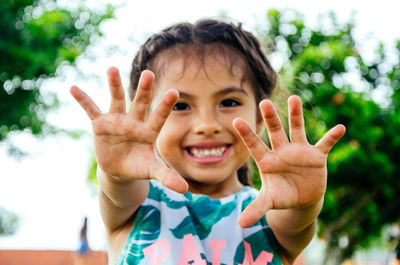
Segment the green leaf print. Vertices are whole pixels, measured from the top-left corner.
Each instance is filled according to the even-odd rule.
[[[245,238],[244,241],[248,243],[251,247],[251,250],[254,261],[260,256],[263,251],[265,251],[274,254],[272,261],[266,264],[271,265],[278,265],[282,264],[276,247],[277,243],[272,231],[270,227],[265,227],[260,230]],[[244,242],[241,242],[238,246],[235,253],[234,260],[235,265],[243,263],[245,256],[245,251]],[[261,224],[258,221],[257,224]]]
[[[183,219],[182,222],[172,229],[170,229],[173,234],[176,238],[182,239],[184,235],[191,233],[195,230],[201,241],[209,235],[211,231],[213,226],[223,218],[230,215],[235,208],[236,204],[236,199],[222,205],[219,200],[213,200],[206,196],[194,196],[190,195],[191,197],[188,203],[189,205],[188,210],[191,215]]]
[[[136,217],[134,226],[128,240],[130,242],[132,242],[124,252],[129,252],[122,255],[123,257],[128,256],[124,264],[139,264],[144,257],[142,250],[143,249],[152,244],[157,240],[160,234],[160,222],[161,224],[160,211],[156,207],[152,206],[141,206]]]
[[[243,212],[246,207],[255,199],[251,197],[249,197],[247,198],[244,200],[243,199],[242,206],[242,210],[241,208],[242,212]]]
[[[171,200],[164,191],[160,188],[154,185],[150,182],[150,191],[148,197],[150,199],[160,202],[162,201],[163,202],[170,208],[174,209],[178,209],[183,207],[186,205],[186,201],[179,201]]]

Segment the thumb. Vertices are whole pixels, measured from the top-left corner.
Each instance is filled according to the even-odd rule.
[[[188,191],[188,184],[185,179],[176,172],[169,168],[165,165],[159,163],[154,167],[152,167],[151,178],[158,180],[166,187],[179,193],[184,193]]]
[[[238,220],[239,226],[243,228],[247,228],[251,226],[259,220],[265,216],[266,212],[270,209],[269,205],[261,194],[259,194],[254,201],[249,204],[242,213]]]

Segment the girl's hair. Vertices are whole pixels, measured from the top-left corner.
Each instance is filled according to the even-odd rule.
[[[140,48],[133,61],[130,76],[130,84],[129,93],[132,101],[135,94],[141,72],[147,69],[156,73],[156,83],[162,71],[158,62],[161,57],[168,56],[173,56],[177,54],[183,55],[184,59],[192,55],[196,56],[204,66],[205,62],[205,57],[211,55],[222,55],[231,73],[236,65],[242,66],[243,74],[242,81],[249,80],[254,90],[257,105],[263,99],[271,95],[277,81],[277,74],[272,68],[258,41],[253,34],[242,29],[241,24],[235,25],[212,19],[204,19],[193,24],[189,23],[179,23],[171,26],[149,37],[146,41]],[[238,171],[238,176],[241,183],[245,185],[250,185],[247,175],[247,165],[243,165]],[[261,120],[261,116],[257,107],[257,117]],[[168,60],[163,60],[162,64],[168,64]],[[163,56],[157,56],[161,54],[162,52]]]

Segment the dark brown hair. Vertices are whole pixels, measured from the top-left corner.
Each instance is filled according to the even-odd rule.
[[[228,65],[228,69],[232,70],[235,65],[240,64],[244,66],[243,72],[244,74],[243,79],[249,80],[254,90],[257,105],[263,99],[271,95],[277,81],[277,74],[272,68],[266,56],[263,52],[259,42],[255,36],[249,32],[242,29],[241,24],[237,25],[207,18],[206,20],[201,20],[193,24],[189,23],[179,23],[166,28],[159,33],[150,36],[140,48],[133,61],[130,76],[130,86],[129,93],[132,101],[135,94],[141,72],[147,69],[155,72],[156,76],[161,74],[159,67],[156,62],[160,54],[165,51],[171,51],[178,52],[184,55],[183,59],[189,50],[204,64],[204,58],[212,53],[217,53],[223,56]],[[243,165],[238,171],[238,176],[241,183],[245,185],[249,185],[247,174],[247,165]],[[257,111],[258,119],[262,118]]]

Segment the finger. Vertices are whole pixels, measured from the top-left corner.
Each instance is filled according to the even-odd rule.
[[[252,156],[256,162],[261,161],[264,156],[266,152],[269,152],[267,147],[266,146],[262,141],[250,128],[242,119],[238,118],[237,118],[233,120],[233,125],[235,129],[248,149]]]
[[[270,208],[269,204],[265,201],[263,197],[259,195],[256,199],[247,206],[240,216],[238,222],[239,226],[243,228],[246,228],[251,226],[259,220],[264,217],[266,213]]]
[[[151,99],[151,93],[154,80],[154,74],[150,71],[146,70],[142,72],[139,82],[134,100],[131,108],[129,112],[137,119],[143,121],[144,121],[147,112]]]
[[[292,142],[303,143],[307,143],[307,140],[305,132],[304,124],[304,120],[301,99],[297,96],[292,96],[288,98],[289,114],[289,121],[290,141]]]
[[[329,152],[332,148],[337,142],[345,133],[346,129],[344,125],[340,124],[339,124],[329,130],[315,145],[318,148],[325,154],[328,154]]]
[[[100,116],[102,114],[100,110],[91,98],[84,92],[77,87],[73,85],[70,89],[70,93],[86,112],[90,119],[93,120]]]
[[[161,102],[156,108],[157,109],[153,110],[149,117],[148,122],[150,128],[158,133],[161,129],[168,117],[171,112],[173,107],[177,101],[179,97],[179,95],[178,91],[174,90],[169,90],[164,97]]]
[[[263,115],[264,120],[266,124],[267,129],[269,138],[271,143],[272,149],[279,149],[280,147],[285,145],[289,143],[289,142],[283,127],[278,115],[271,101],[269,100],[263,100],[260,104],[260,109]]]
[[[179,193],[183,193],[187,192],[189,187],[188,184],[184,178],[174,171],[169,168],[165,165],[159,164],[152,166],[151,178],[158,180],[166,187]]]
[[[110,113],[125,113],[126,111],[126,106],[124,89],[123,89],[120,76],[119,71],[116,67],[110,67],[107,72],[108,76],[108,80],[111,94],[112,97],[110,109]]]

